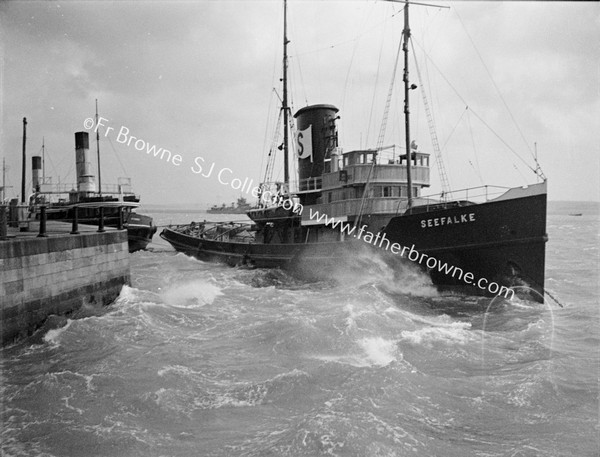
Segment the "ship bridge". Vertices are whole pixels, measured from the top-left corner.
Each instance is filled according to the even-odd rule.
[[[320,192],[320,196],[317,200],[317,204],[356,199],[362,199],[365,190],[365,186],[369,185],[367,198],[374,199],[400,198],[407,197],[407,177],[406,154],[397,154],[393,151],[385,151],[378,153],[375,149],[357,150],[344,153],[338,148],[331,153],[329,158],[325,159],[323,176],[307,178],[299,182],[297,194]],[[430,181],[429,154],[413,150],[412,156],[411,173],[413,188],[413,196],[418,197],[421,193],[422,188],[429,187]]]

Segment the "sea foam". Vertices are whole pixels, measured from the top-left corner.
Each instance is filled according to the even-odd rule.
[[[201,280],[196,280],[188,282],[176,284],[162,291],[161,296],[164,302],[172,306],[183,308],[194,308],[203,306],[208,304],[212,304],[217,297],[223,295],[222,289],[207,281]]]

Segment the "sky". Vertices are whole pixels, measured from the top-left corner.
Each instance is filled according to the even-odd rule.
[[[75,183],[74,132],[89,131],[96,172],[94,130],[85,120],[94,117],[96,99],[103,125],[100,129],[102,185],[116,183],[119,177],[128,176],[144,204],[206,207],[252,196],[234,187],[234,178],[257,185],[263,177],[280,103],[282,66],[283,2],[278,0],[250,0],[142,1],[3,1],[0,6],[0,157],[6,158],[8,197],[18,196],[20,189],[23,117],[27,117],[27,188],[31,188],[30,156],[40,154],[45,143],[45,174],[55,183]],[[482,185],[518,186],[537,183],[535,154],[548,181],[549,200],[600,201],[600,2],[454,2],[432,2],[449,8],[410,6],[412,42],[409,79],[420,87],[411,92],[411,136],[432,159],[431,186],[424,195],[442,191],[423,101],[427,97],[450,186],[457,189]],[[376,147],[402,28],[401,4],[382,1],[352,0],[340,1],[288,0],[288,17],[290,102],[293,113],[307,104],[328,103],[340,108],[339,139],[343,151]],[[393,89],[384,145],[404,145],[402,76],[399,69]],[[172,157],[148,154],[151,147],[167,149]]]

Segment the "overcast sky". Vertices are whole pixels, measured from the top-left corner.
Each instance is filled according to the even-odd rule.
[[[27,156],[38,154],[45,137],[47,174],[56,182],[75,182],[74,132],[85,130],[84,121],[94,115],[95,98],[109,131],[101,130],[102,184],[128,176],[145,204],[210,204],[233,201],[241,193],[218,181],[216,172],[228,167],[225,181],[251,179],[258,184],[264,173],[264,158],[270,145],[280,89],[283,9],[281,1],[235,1],[199,0],[183,2],[165,1],[67,1],[63,2],[5,1],[1,3],[1,125],[0,156],[7,158],[9,197],[20,192],[22,117],[27,117]],[[432,153],[432,185],[427,194],[441,191],[422,100],[424,90],[432,107],[444,161],[453,188],[490,184],[512,186],[535,183],[534,142],[541,166],[549,182],[549,200],[599,200],[600,162],[600,2],[444,2],[449,9],[415,6],[410,8],[414,47],[424,86],[420,85],[411,55],[411,80],[421,87],[412,92],[412,136],[423,151]],[[400,5],[381,1],[345,1],[289,0],[290,93],[294,112],[306,104],[327,103],[340,108],[340,145],[345,150],[376,146],[403,19]],[[402,82],[399,71],[384,144],[403,145]],[[182,156],[178,165],[127,145],[117,133],[124,126],[135,138]],[[203,158],[206,172],[214,162],[214,175],[205,178],[191,171],[197,156]]]

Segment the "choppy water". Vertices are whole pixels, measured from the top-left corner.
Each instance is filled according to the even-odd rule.
[[[7,456],[591,456],[599,455],[598,211],[596,205],[552,204],[548,220],[547,287],[561,303],[501,302],[437,293],[422,276],[408,268],[393,285],[390,273],[374,258],[364,275],[306,284],[277,271],[235,269],[202,262],[172,252],[157,238],[154,252],[139,252],[132,255],[132,286],[124,288],[119,299],[100,313],[85,309],[79,318],[1,351],[2,451]],[[203,214],[154,213],[159,223],[184,222],[211,217]],[[567,215],[583,211],[581,218]]]

